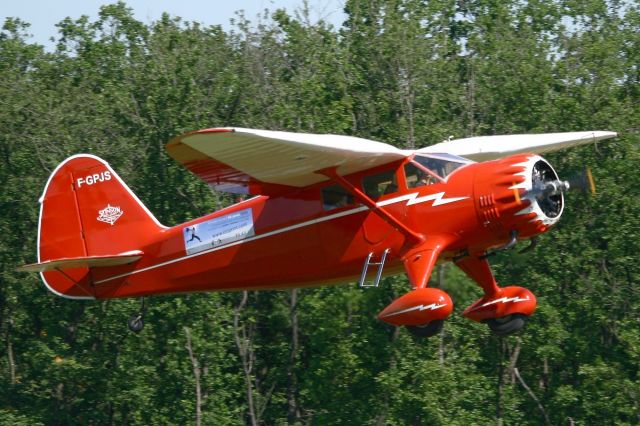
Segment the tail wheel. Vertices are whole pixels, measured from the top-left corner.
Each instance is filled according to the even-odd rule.
[[[140,300],[141,304],[139,312],[132,315],[128,321],[128,326],[131,331],[135,333],[139,333],[143,329],[144,325],[144,316],[146,309],[145,297],[141,297]]]
[[[444,324],[444,320],[433,320],[425,324],[413,326],[406,326],[407,329],[413,336],[423,338],[431,337],[439,333],[442,329]]]
[[[517,332],[521,330],[526,324],[528,317],[523,314],[514,314],[499,318],[494,318],[486,320],[485,322],[489,327],[493,333],[499,336],[506,336]]]
[[[143,318],[141,314],[135,314],[129,319],[128,324],[129,329],[133,332],[138,333],[142,330],[144,326],[144,322]]]

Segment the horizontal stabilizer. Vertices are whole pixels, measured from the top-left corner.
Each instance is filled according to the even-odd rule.
[[[25,265],[17,268],[18,271],[29,272],[39,272],[80,268],[88,268],[116,266],[128,264],[135,262],[142,257],[143,252],[139,250],[133,250],[115,255],[66,258],[44,261],[44,262]]]

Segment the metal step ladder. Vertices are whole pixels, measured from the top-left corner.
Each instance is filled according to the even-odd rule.
[[[387,256],[390,251],[391,250],[387,248],[382,254],[379,262],[372,262],[372,259],[375,253],[370,252],[365,260],[361,276],[359,281],[358,288],[365,288],[378,287],[381,277],[386,259]],[[370,265],[378,266],[377,272],[373,281],[369,283],[366,282],[366,276]]]

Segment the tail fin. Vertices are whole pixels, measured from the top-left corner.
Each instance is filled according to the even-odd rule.
[[[106,259],[131,258],[131,252],[142,255],[140,248],[164,228],[106,162],[96,156],[82,154],[73,156],[61,163],[51,175],[40,200],[41,206],[38,237],[38,265],[49,265],[40,267],[42,279],[50,290],[60,296],[77,299],[93,299],[94,295],[90,268],[97,266]]]

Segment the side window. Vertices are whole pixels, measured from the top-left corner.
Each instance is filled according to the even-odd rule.
[[[414,188],[426,185],[437,183],[437,179],[433,176],[423,170],[419,168],[413,163],[407,163],[404,167],[406,180],[408,188]]]
[[[330,210],[349,205],[353,203],[353,196],[347,192],[344,188],[339,185],[332,185],[322,189],[322,198],[323,206],[324,210]]]
[[[367,176],[363,178],[363,188],[365,193],[371,198],[376,199],[383,195],[394,193],[398,189],[395,170],[390,170],[373,175]]]

